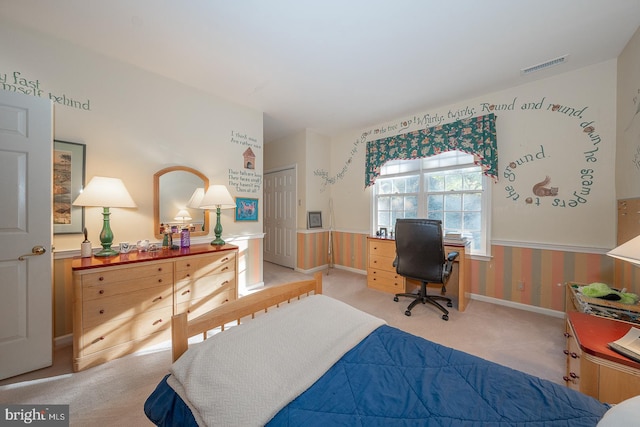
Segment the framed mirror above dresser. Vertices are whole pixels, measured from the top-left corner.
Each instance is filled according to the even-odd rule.
[[[164,237],[161,228],[174,225],[179,228],[191,225],[191,236],[203,236],[209,234],[209,218],[208,211],[194,207],[192,198],[197,189],[206,190],[210,184],[208,178],[198,170],[184,166],[173,166],[162,169],[154,174],[154,229],[155,237],[160,238]]]

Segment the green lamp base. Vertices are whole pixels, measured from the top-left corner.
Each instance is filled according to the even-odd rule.
[[[119,252],[110,248],[105,248],[94,254],[95,257],[105,257],[114,256],[119,254]]]
[[[225,243],[225,241],[219,238],[217,238],[211,242],[211,245],[224,245]]]

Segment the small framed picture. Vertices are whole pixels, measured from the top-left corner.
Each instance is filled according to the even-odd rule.
[[[250,198],[236,197],[235,221],[258,221],[258,198]]]
[[[379,231],[379,234],[381,238],[386,238],[387,236],[387,228],[385,227],[381,227]]]
[[[72,203],[82,191],[85,179],[86,144],[54,140],[53,159],[53,228],[54,234],[82,234],[84,227],[84,207],[72,205]]]
[[[319,211],[314,211],[312,212],[308,212],[308,224],[307,224],[309,229],[316,228],[322,228],[322,213]]]

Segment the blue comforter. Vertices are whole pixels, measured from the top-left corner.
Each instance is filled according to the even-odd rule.
[[[346,354],[312,386],[285,407],[269,422],[268,426],[401,426],[514,426],[595,426],[610,406],[568,388],[429,341],[386,325],[377,329]],[[187,426],[196,424],[188,408],[166,383],[166,376],[145,403],[145,412],[150,420],[160,426]]]

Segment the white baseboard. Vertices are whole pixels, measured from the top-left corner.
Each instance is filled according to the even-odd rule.
[[[533,312],[550,316],[565,319],[565,312],[543,308],[521,303],[503,300],[501,299],[474,294],[470,294],[471,299],[509,307],[527,311]]]
[[[55,337],[54,340],[54,348],[56,349],[68,346],[71,346],[73,342],[73,334],[68,334],[59,337]]]

